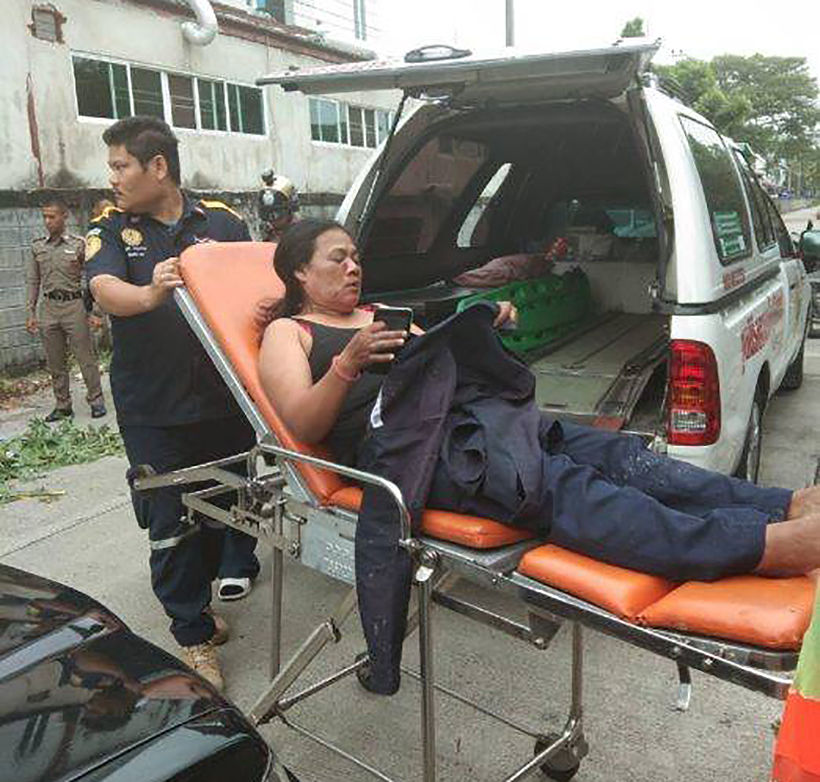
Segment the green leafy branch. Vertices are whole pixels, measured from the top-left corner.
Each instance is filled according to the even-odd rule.
[[[24,432],[18,436],[0,442],[0,504],[19,499],[25,493],[15,492],[9,485],[11,481],[28,480],[38,477],[49,470],[68,465],[92,462],[106,456],[123,454],[124,450],[120,434],[108,426],[81,428],[68,418],[53,427],[40,418],[33,418]]]

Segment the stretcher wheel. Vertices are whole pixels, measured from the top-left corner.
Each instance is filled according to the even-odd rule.
[[[548,777],[559,782],[567,782],[575,776],[580,767],[580,760],[570,748],[564,748],[540,765],[541,771]],[[559,733],[548,733],[537,739],[534,749],[534,755],[538,755],[545,750],[559,738]]]

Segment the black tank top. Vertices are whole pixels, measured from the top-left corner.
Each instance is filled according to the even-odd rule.
[[[364,371],[360,378],[351,384],[336,421],[324,442],[330,449],[335,459],[341,463],[351,466],[355,465],[359,449],[365,433],[371,410],[380,390],[384,377]],[[314,341],[308,359],[313,382],[318,382],[330,368],[333,357],[341,352],[360,329],[333,327],[302,319],[294,318],[310,329]]]

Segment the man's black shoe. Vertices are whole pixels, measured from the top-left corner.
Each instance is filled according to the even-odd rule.
[[[98,418],[104,417],[107,413],[106,406],[102,403],[96,403],[91,405],[91,418]]]
[[[45,422],[52,423],[67,418],[73,417],[73,410],[70,408],[66,409],[58,408],[54,408],[45,418]]]

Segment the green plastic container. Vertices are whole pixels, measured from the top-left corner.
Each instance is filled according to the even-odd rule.
[[[576,325],[588,317],[592,309],[591,293],[588,279],[581,269],[574,269],[562,275],[551,274],[540,278],[511,283],[502,287],[481,292],[461,300],[456,308],[458,312],[479,301],[511,301],[518,311],[518,327],[513,331],[501,332],[501,340],[507,348],[520,355],[533,351],[571,332]]]

